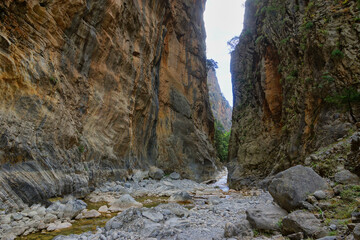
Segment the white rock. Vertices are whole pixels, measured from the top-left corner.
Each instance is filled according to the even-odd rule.
[[[98,210],[98,212],[103,213],[107,213],[109,210],[109,208],[105,205],[103,206],[101,206]]]
[[[110,211],[115,212],[121,211],[128,208],[133,207],[140,207],[144,206],[142,204],[138,202],[128,194],[125,194],[118,199],[111,203],[111,205],[109,209]]]
[[[68,228],[72,226],[72,224],[67,222],[65,223],[60,223],[56,222],[58,223],[52,223],[48,226],[47,231],[53,231],[63,229]]]

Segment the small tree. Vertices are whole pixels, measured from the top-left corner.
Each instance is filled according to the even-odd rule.
[[[218,62],[214,61],[216,60],[211,59],[207,59],[206,65],[207,69],[208,72],[210,69],[214,69],[214,70],[218,68]]]
[[[230,135],[230,131],[228,132],[226,132],[222,124],[217,120],[215,122],[215,147],[217,151],[217,155],[220,160],[220,161],[224,162],[227,161],[228,153],[228,148]]]
[[[236,47],[239,42],[239,36],[235,36],[227,42],[228,48],[229,46],[229,51],[230,53],[235,50]]]

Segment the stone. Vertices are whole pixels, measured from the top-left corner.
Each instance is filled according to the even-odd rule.
[[[47,231],[54,231],[63,229],[68,228],[69,228],[73,225],[70,223],[67,222],[63,223],[53,223],[49,224],[48,228],[47,226]]]
[[[192,199],[191,195],[187,192],[186,191],[183,191],[176,193],[172,195],[169,199],[169,201],[180,202],[184,202],[191,201]]]
[[[315,217],[314,214],[302,210],[299,210],[292,212],[282,220],[282,231],[285,235],[289,235],[289,234],[301,232],[305,234],[303,235],[306,237],[320,238],[323,237],[327,235],[327,233],[322,225],[320,220]]]
[[[8,224],[11,222],[11,218],[10,215],[6,215],[4,216],[0,216],[0,223],[1,225]]]
[[[291,240],[302,240],[304,239],[304,235],[303,232],[297,232],[299,233],[294,233],[287,236],[287,238],[289,238]]]
[[[334,177],[335,178],[335,182],[343,184],[359,184],[359,177],[356,175],[352,173],[348,170],[343,170],[341,171],[336,173]]]
[[[101,206],[98,210],[98,212],[103,213],[107,213],[109,211],[108,206],[104,205],[105,206]]]
[[[15,221],[19,221],[19,220],[23,219],[23,215],[20,213],[16,213],[12,215],[12,217]]]
[[[30,211],[32,212],[29,212],[28,216],[32,218],[33,218],[38,215],[38,212],[34,211]]]
[[[336,231],[337,230],[337,226],[335,224],[331,224],[329,227],[330,230],[332,231]]]
[[[82,211],[76,218],[77,219],[85,219],[96,218],[101,216],[101,213],[96,210],[92,209],[94,210],[88,210],[86,209]]]
[[[326,191],[320,190],[316,191],[312,194],[317,198],[315,199],[322,200],[327,198],[327,196],[325,192]]]
[[[116,212],[121,211],[128,208],[135,207],[142,207],[143,205],[135,200],[135,199],[128,194],[124,194],[126,195],[123,195],[118,199],[111,203],[110,206],[109,210],[113,212]]]
[[[154,166],[151,166],[149,170],[149,176],[153,179],[157,180],[161,180],[163,178],[164,174],[163,170],[160,169]]]
[[[169,177],[174,180],[179,180],[180,178],[180,174],[176,172],[174,172],[170,174]]]
[[[51,223],[57,220],[58,219],[56,215],[49,213],[47,213],[44,218],[44,223]]]
[[[163,220],[164,218],[164,217],[161,213],[149,210],[148,211],[144,211],[143,210],[142,215],[145,217],[151,220],[152,221],[157,223]]]
[[[134,170],[134,175],[133,173],[132,179],[135,181],[141,181],[145,179],[149,178],[149,171],[144,171],[140,170],[136,169],[138,170]]]
[[[288,211],[291,211],[302,207],[302,202],[305,201],[308,195],[318,190],[323,190],[327,189],[326,181],[310,168],[299,165],[288,169],[275,175],[269,187],[269,191],[272,196],[277,204],[281,207]]]
[[[244,220],[244,221],[234,224],[229,222],[225,224],[224,233],[224,237],[228,238],[235,237],[240,237],[241,239],[245,237],[249,237],[252,238],[253,236],[253,232],[248,221]]]
[[[247,209],[246,211],[247,219],[250,223],[252,227],[252,228],[260,230],[271,231],[280,230],[281,224],[278,224],[281,222],[282,218],[286,216],[287,212],[283,209],[277,206],[272,204],[268,205],[258,205],[253,208]]]
[[[335,236],[327,236],[325,237],[319,238],[316,240],[337,240],[337,237]]]
[[[360,224],[356,224],[356,225],[353,231],[353,235],[355,239],[356,240],[360,240]]]
[[[354,212],[352,212],[351,217],[352,224],[353,223],[360,223],[360,212],[356,211]]]

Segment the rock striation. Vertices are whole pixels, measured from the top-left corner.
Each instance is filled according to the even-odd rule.
[[[244,28],[238,45],[232,53],[231,67],[234,98],[234,107],[231,137],[229,147],[229,181],[233,187],[245,185],[303,162],[306,156],[320,148],[329,145],[351,133],[360,119],[360,48],[359,1],[293,1],[267,0],[263,1],[247,0]]]
[[[216,70],[215,69],[210,67],[207,73],[207,83],[209,91],[209,98],[213,115],[215,119],[219,121],[224,127],[225,131],[230,131],[231,129],[232,108],[226,99],[222,94],[218,81],[216,74]]]
[[[205,35],[203,20],[205,0],[186,1],[182,0],[152,0],[148,1],[132,0],[69,1],[51,0],[32,0],[28,1],[6,0],[0,2],[0,201],[0,208],[21,208],[27,203],[45,202],[50,197],[72,193],[79,197],[89,192],[89,188],[107,180],[120,180],[127,177],[130,169],[141,168],[146,169],[153,164],[168,173],[176,171],[183,177],[201,181],[206,179],[215,172],[215,153],[211,143],[214,134],[213,119],[208,98],[206,79]]]

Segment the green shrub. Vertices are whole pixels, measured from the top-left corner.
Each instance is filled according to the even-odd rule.
[[[219,157],[220,161],[224,162],[227,161],[228,153],[228,148],[230,135],[230,131],[228,132],[226,132],[222,124],[217,120],[215,122],[215,140],[214,138],[215,147],[217,151],[217,156]]]
[[[331,54],[332,58],[337,59],[343,58],[344,56],[343,52],[339,49],[338,48],[334,50],[333,50]]]
[[[308,21],[305,25],[305,29],[307,29],[308,30],[313,28],[314,24],[312,21]]]

